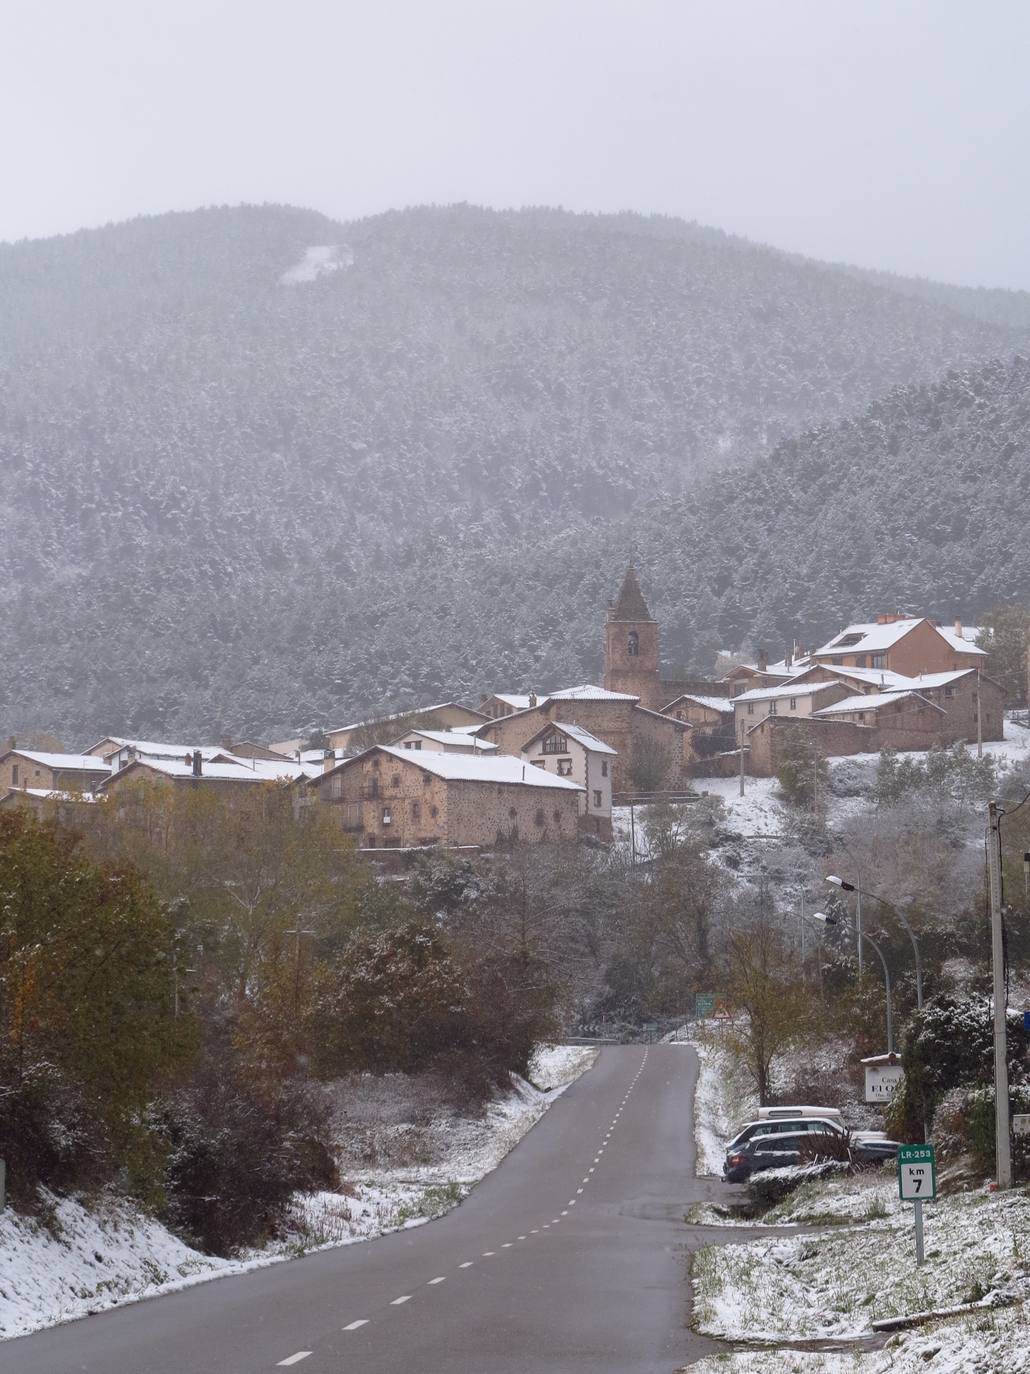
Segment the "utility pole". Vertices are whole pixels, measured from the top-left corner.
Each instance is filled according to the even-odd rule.
[[[744,797],[745,793],[745,769],[744,764],[745,748],[742,733],[740,742],[739,759],[739,793],[740,797]]]
[[[981,701],[982,697],[981,684],[981,669],[977,668],[976,691],[976,712],[977,734],[977,755],[978,759],[983,757],[983,743],[982,714]]]
[[[298,928],[287,930],[285,934],[295,936],[295,969],[294,992],[294,1015],[299,1011],[301,971],[301,941],[303,936],[314,936],[316,932],[312,930],[300,928],[298,922]]]
[[[988,872],[991,926],[994,1017],[994,1071],[996,1139],[996,1183],[998,1189],[1009,1189],[1012,1184],[1012,1174],[1007,1057],[1007,1031],[1006,1022],[1007,1006],[1005,958],[1001,897],[1002,891],[1002,855],[1000,821],[1003,813],[995,801],[989,803],[988,832]]]

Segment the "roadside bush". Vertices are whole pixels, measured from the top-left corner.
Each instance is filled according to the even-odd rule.
[[[244,1246],[257,1244],[277,1234],[293,1192],[336,1187],[338,1180],[331,1144],[330,1115],[324,1099],[313,1085],[296,1080],[261,1082],[245,1074],[228,1046],[221,1046],[219,1054],[208,1053],[190,1082],[168,1096],[157,1114],[156,1127],[166,1146],[164,1220],[193,1244],[214,1254],[228,1255]]]
[[[355,1072],[443,1073],[455,1083],[464,1105],[487,1098],[495,1087],[506,1086],[512,1073],[526,1076],[535,1044],[554,1032],[555,987],[544,962],[527,953],[472,955],[454,947],[436,927],[418,920],[387,933],[355,941],[341,960],[315,1014],[316,1063],[321,1074],[332,1077]]]
[[[7,1161],[11,1197],[30,1202],[37,1186],[98,1188],[120,1173],[133,1190],[147,1193],[158,1160],[144,1124],[147,1104],[192,1053],[192,1020],[173,1016],[171,970],[174,932],[168,915],[133,871],[96,866],[80,852],[77,838],[20,810],[0,814],[0,1111],[0,1153]]]
[[[765,1210],[781,1201],[805,1184],[848,1174],[851,1168],[846,1160],[823,1159],[798,1165],[763,1171],[752,1176],[748,1181],[748,1195],[757,1210]]]

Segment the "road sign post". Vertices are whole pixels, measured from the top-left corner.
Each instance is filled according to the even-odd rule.
[[[712,1015],[716,1008],[716,996],[712,993],[697,993],[695,1000],[697,1019],[703,1019]]]
[[[931,1144],[917,1145],[903,1145],[898,1148],[897,1161],[899,1195],[902,1201],[912,1201],[914,1206],[916,1256],[917,1265],[924,1264],[923,1203],[927,1201],[935,1201],[937,1196],[935,1150]]]

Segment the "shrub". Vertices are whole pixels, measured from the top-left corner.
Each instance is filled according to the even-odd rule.
[[[243,1246],[256,1244],[278,1233],[293,1192],[335,1187],[338,1181],[331,1145],[328,1108],[314,1086],[300,1081],[262,1082],[247,1076],[227,1045],[206,1055],[191,1081],[170,1095],[162,1105],[156,1125],[166,1144],[164,1220],[202,1250],[226,1256]]]

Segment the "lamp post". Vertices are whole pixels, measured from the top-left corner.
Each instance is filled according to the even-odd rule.
[[[873,948],[880,960],[883,970],[885,982],[887,1054],[894,1054],[893,1014],[892,1007],[892,989],[889,969],[884,955],[879,943],[866,933],[864,937]],[[836,918],[821,912],[814,912],[811,918],[829,926],[838,924]],[[850,934],[856,934],[855,930],[849,926],[842,926]]]
[[[845,851],[854,865],[858,881],[856,885],[848,885],[845,890],[854,891],[856,895],[855,923],[857,934],[858,968],[858,975],[860,979],[864,976],[863,921],[862,902],[864,891],[862,884],[862,872],[858,859],[854,852],[843,837],[838,832],[832,832],[832,837]]]
[[[864,895],[876,901],[889,910],[896,916],[910,938],[914,954],[916,985],[917,1008],[921,1010],[923,1006],[923,968],[920,947],[916,936],[904,913],[896,906],[877,894],[867,890]],[[859,891],[857,886],[836,875],[826,875],[826,881],[846,892]]]

